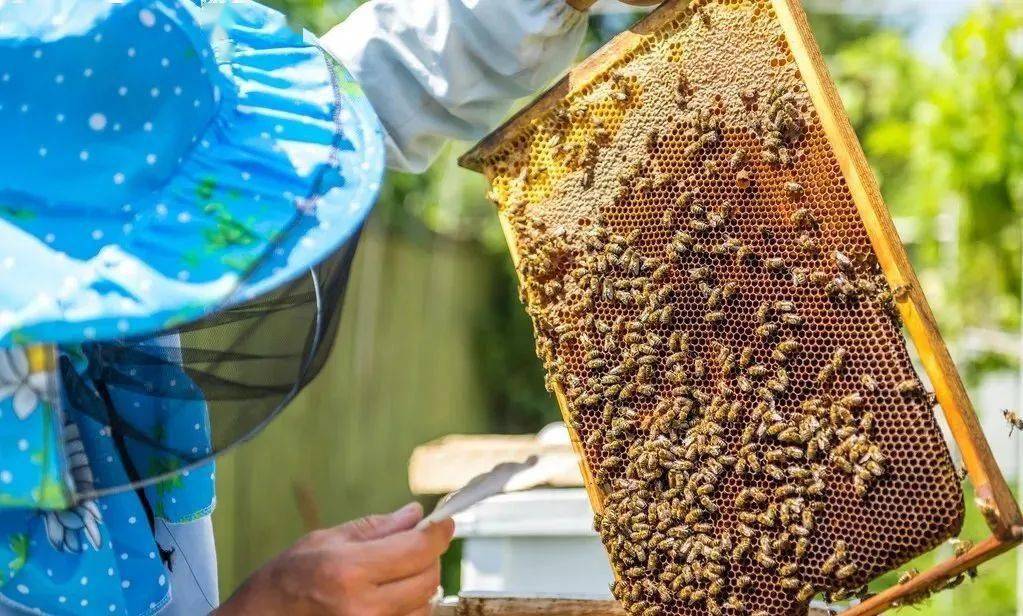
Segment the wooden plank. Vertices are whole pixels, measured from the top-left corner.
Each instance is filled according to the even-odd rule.
[[[609,600],[593,600],[562,598],[505,598],[465,597],[460,599],[457,615],[462,616],[625,616],[626,612],[617,602]]]
[[[938,400],[963,457],[964,463],[977,495],[994,506],[999,516],[991,518],[993,532],[1004,538],[1011,538],[1023,531],[1023,516],[993,455],[957,370],[948,351],[861,147],[846,114],[837,90],[830,77],[805,15],[798,0],[771,0],[775,9],[799,69],[870,239],[880,265],[891,287],[905,290],[897,304],[904,323],[933,386]]]
[[[583,480],[576,467],[576,456],[570,444],[541,443],[534,435],[450,435],[418,447],[412,453],[408,468],[409,486],[414,495],[436,495],[448,493],[464,486],[469,480],[503,462],[519,462],[533,455],[556,459],[549,467],[556,471],[545,484],[554,487],[583,487]]]

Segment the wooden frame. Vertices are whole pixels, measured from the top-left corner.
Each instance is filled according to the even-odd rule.
[[[853,198],[880,265],[892,289],[899,289],[897,304],[901,317],[927,374],[959,450],[975,492],[976,501],[993,533],[965,554],[939,564],[905,584],[894,586],[846,610],[848,616],[866,616],[883,612],[898,600],[955,576],[1018,545],[1023,539],[1023,516],[992,453],[957,370],[946,347],[860,145],[851,126],[798,0],[770,0]],[[497,150],[507,137],[514,134],[551,109],[558,101],[578,91],[612,67],[622,56],[634,49],[689,4],[683,0],[670,0],[587,59],[538,99],[490,135],[460,159],[460,165],[481,172],[483,158]],[[577,433],[571,433],[595,511],[601,511],[602,498],[587,470]],[[513,237],[503,216],[502,223],[514,260],[518,260]],[[555,392],[563,414],[568,407],[562,391]]]
[[[466,595],[446,599],[434,608],[433,616],[626,616],[626,612],[616,601],[608,600],[552,596],[520,597],[505,596],[495,593],[467,593]],[[811,608],[809,616],[827,616],[825,611]]]

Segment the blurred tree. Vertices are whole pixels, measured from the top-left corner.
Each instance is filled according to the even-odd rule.
[[[968,329],[1018,331],[1020,325],[1021,195],[1023,136],[1023,58],[1023,6],[1009,3],[977,8],[949,32],[940,58],[922,59],[897,31],[880,31],[841,47],[829,61],[845,103],[894,215],[912,221],[913,259],[946,334],[954,338]],[[1018,358],[996,353],[976,358],[975,369],[1015,364]]]

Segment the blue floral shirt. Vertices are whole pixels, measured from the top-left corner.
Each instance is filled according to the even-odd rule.
[[[91,408],[86,410],[103,345],[63,347],[52,371],[30,371],[29,350],[17,347],[0,351],[0,478],[7,507],[0,509],[0,601],[52,614],[104,613],[130,615],[155,613],[170,600],[169,568],[174,562],[173,549],[156,543],[155,522],[185,523],[211,514],[215,502],[213,463],[184,470],[139,492],[127,491],[104,495],[104,489],[126,484],[129,465],[146,470],[146,475],[175,471],[176,458],[165,456],[159,446],[128,444],[128,462],[120,456],[115,433]],[[168,400],[107,383],[109,395],[125,420],[171,451],[208,452],[210,445],[206,404],[197,396]],[[152,383],[161,389],[196,387],[183,371],[170,364],[132,368],[139,383]],[[153,341],[145,352],[166,353],[176,346],[165,338]],[[75,383],[79,391],[71,393],[66,383]],[[57,379],[59,370],[75,372]]]

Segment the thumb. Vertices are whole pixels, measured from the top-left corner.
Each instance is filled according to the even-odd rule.
[[[423,516],[423,507],[414,501],[391,513],[367,516],[342,525],[338,529],[345,538],[354,541],[371,541],[413,528]]]

